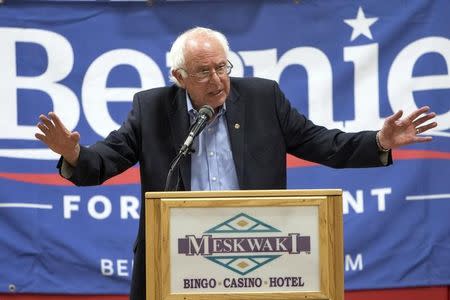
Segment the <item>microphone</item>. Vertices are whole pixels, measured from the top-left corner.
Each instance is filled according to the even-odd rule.
[[[214,110],[211,106],[207,105],[205,105],[200,108],[198,115],[195,121],[192,125],[189,133],[179,152],[179,156],[180,154],[184,156],[188,153],[193,142],[195,138],[205,127],[214,114]]]

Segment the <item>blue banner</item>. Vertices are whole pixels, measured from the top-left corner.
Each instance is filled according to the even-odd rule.
[[[0,292],[102,294],[128,293],[132,266],[132,245],[136,234],[139,215],[139,176],[137,166],[97,187],[76,188],[58,175],[55,168],[58,157],[34,138],[39,114],[55,110],[70,130],[80,131],[82,144],[88,145],[105,136],[123,122],[130,108],[133,94],[139,90],[169,85],[166,55],[176,35],[194,26],[210,27],[226,33],[231,46],[232,76],[255,76],[276,80],[295,107],[317,123],[333,128],[354,131],[379,128],[387,116],[401,109],[407,114],[423,105],[430,105],[437,114],[438,128],[429,134],[434,138],[431,143],[414,145],[394,151],[394,165],[386,168],[334,170],[294,158],[288,157],[288,185],[289,189],[340,188],[344,189],[345,263],[345,289],[363,289],[450,284],[450,100],[450,2],[445,0],[375,1],[335,0],[331,1],[233,1],[156,3],[153,7],[143,3],[28,3],[13,1],[0,6]]]

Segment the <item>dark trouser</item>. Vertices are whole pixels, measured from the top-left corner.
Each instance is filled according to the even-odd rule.
[[[129,299],[132,300],[145,300],[146,295],[145,272],[145,243],[142,239],[142,241],[137,242],[136,246],[134,250],[134,260],[132,276],[131,287]]]

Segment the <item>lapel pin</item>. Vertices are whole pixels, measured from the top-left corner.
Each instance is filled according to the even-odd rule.
[[[240,128],[240,124],[239,123],[235,123],[234,126],[235,129],[239,129]]]

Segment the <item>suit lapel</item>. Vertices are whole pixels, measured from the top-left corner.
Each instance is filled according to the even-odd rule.
[[[246,128],[244,123],[245,119],[245,101],[240,99],[239,95],[235,89],[231,88],[230,94],[227,100],[226,105],[226,116],[228,129],[233,156],[239,184],[240,188],[243,189],[244,187],[244,138],[245,128]]]
[[[177,92],[171,104],[169,115],[169,122],[170,124],[172,141],[175,153],[179,153],[178,152],[188,133],[189,127],[189,119],[187,111],[185,90],[180,88]],[[184,190],[190,190],[191,186],[191,157],[187,156],[180,164],[180,171],[182,182],[183,182]]]

